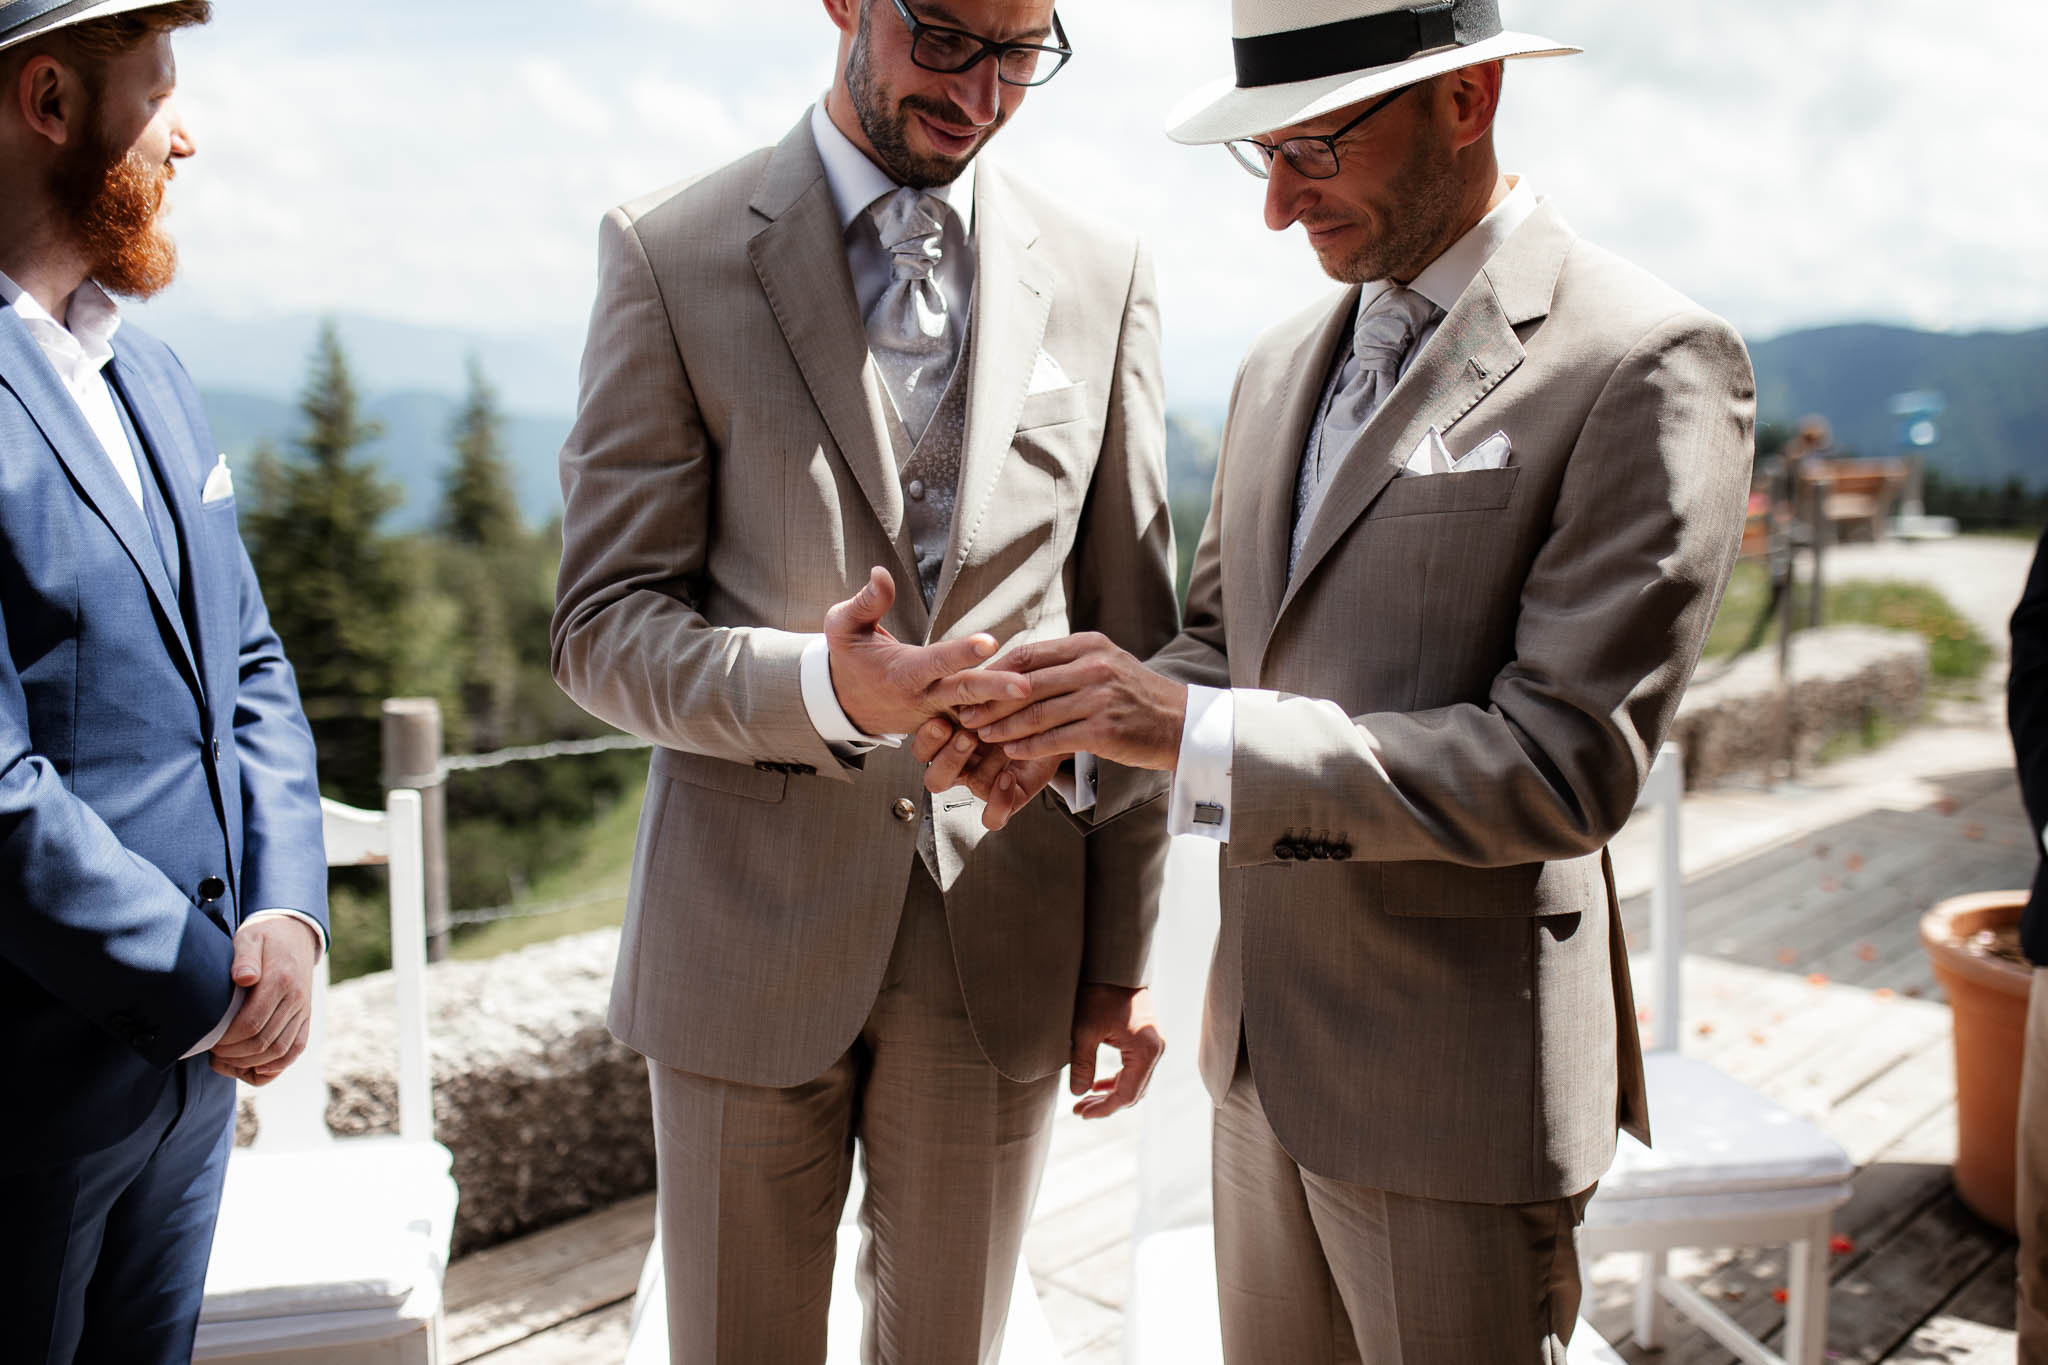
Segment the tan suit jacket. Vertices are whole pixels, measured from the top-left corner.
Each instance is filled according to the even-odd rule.
[[[1133,235],[1092,223],[985,164],[979,168],[967,431],[951,550],[930,612],[920,594],[880,381],[869,354],[829,186],[806,120],[776,147],[611,212],[600,230],[601,277],[582,371],[580,415],[562,453],[565,546],[552,639],[557,680],[588,711],[655,743],[609,1023],[626,1044],[676,1069],[752,1085],[787,1086],[813,1079],[850,1046],[877,996],[917,856],[923,773],[907,746],[843,764],[815,732],[800,695],[798,639],[883,564],[899,585],[889,630],[919,642],[985,631],[1008,643],[1094,629],[1150,653],[1175,630],[1156,306],[1149,261]],[[1165,843],[1163,807],[1148,776],[1109,768],[1101,779],[1103,827],[1087,837],[1047,799],[992,836],[964,788],[936,799],[936,850],[957,966],[977,1036],[994,1066],[1013,1079],[1038,1079],[1065,1064],[1077,982],[1142,983]],[[1041,349],[1072,383],[1031,393]]]
[[[1692,671],[1736,554],[1751,464],[1754,382],[1741,340],[1723,323],[1637,269],[1577,239],[1552,207],[1541,205],[1475,279],[1345,459],[1289,582],[1287,560],[1298,460],[1360,293],[1353,289],[1270,331],[1253,348],[1236,383],[1210,516],[1194,564],[1186,630],[1157,662],[1185,680],[1257,690],[1237,694],[1230,842],[1201,1058],[1217,1100],[1227,1091],[1242,1037],[1271,1127],[1299,1164],[1320,1175],[1420,1197],[1481,1203],[1526,1203],[1580,1192],[1606,1171],[1619,1122],[1646,1136],[1640,1049],[1605,844],[1626,820]],[[1514,451],[1507,469],[1396,477],[1433,424],[1455,458],[1502,431]]]

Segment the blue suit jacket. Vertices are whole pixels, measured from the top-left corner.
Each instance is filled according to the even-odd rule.
[[[182,594],[175,595],[151,529],[18,314],[0,308],[0,1037],[7,1051],[13,1119],[0,1127],[0,1157],[32,1160],[99,1150],[134,1130],[160,1095],[178,1058],[216,1026],[231,1002],[232,934],[245,911],[299,909],[325,923],[326,883],[313,740],[237,528],[233,499],[201,505],[216,453],[195,387],[170,350],[127,325],[117,333],[108,372],[131,413],[174,520],[182,558]]]

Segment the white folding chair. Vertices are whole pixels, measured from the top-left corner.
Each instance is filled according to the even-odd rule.
[[[194,1360],[270,1365],[438,1365],[442,1291],[457,1200],[447,1148],[434,1141],[425,1003],[424,896],[421,802],[417,792],[393,791],[382,814],[323,801],[323,829],[329,866],[389,864],[392,950],[397,1006],[399,1134],[335,1140],[326,1128],[327,1087],[322,1068],[328,969],[324,956],[316,975],[310,1041],[299,1061],[270,1086],[245,1091],[255,1103],[260,1129],[253,1147],[237,1150],[229,1161]]]
[[[1641,1252],[1644,1259],[1635,1302],[1634,1331],[1637,1344],[1650,1349],[1662,1345],[1668,1309],[1676,1309],[1748,1365],[1821,1365],[1825,1347],[1832,1212],[1849,1198],[1854,1166],[1845,1150],[1824,1132],[1702,1061],[1681,1055],[1681,968],[1684,940],[1680,830],[1683,766],[1679,749],[1668,744],[1658,756],[1638,807],[1657,810],[1659,864],[1651,900],[1653,1042],[1645,1057],[1653,1148],[1623,1134],[1613,1165],[1587,1209],[1580,1250],[1586,1260],[1612,1252]],[[1788,1301],[1782,1354],[1771,1351],[1704,1295],[1668,1274],[1668,1252],[1678,1248],[1766,1247],[1789,1246]]]

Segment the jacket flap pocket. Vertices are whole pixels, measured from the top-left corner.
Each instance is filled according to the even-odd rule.
[[[1031,394],[1023,402],[1016,430],[1022,431],[1081,419],[1089,414],[1086,382]]]
[[[681,783],[763,802],[779,802],[785,795],[789,775],[722,759],[657,747],[652,765],[655,772]]]
[[[1507,506],[1521,471],[1518,465],[1500,469],[1393,478],[1365,515],[1370,520],[1405,516],[1498,510]]]

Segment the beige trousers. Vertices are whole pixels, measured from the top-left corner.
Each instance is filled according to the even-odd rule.
[[[1235,1365],[1562,1365],[1582,1297],[1576,1237],[1591,1190],[1579,1196],[1523,1206],[1478,1205],[1414,1198],[1325,1178],[1302,1169],[1283,1149],[1266,1120],[1249,1067],[1241,1053],[1233,1085],[1215,1117],[1213,1185],[1218,1286],[1225,1362]]]
[[[954,963],[941,895],[921,866],[914,874],[885,982],[859,1040],[824,1075],[788,1090],[754,1087],[697,1076],[650,1063],[673,1365],[822,1365],[838,1224],[849,1187],[856,1139],[864,1158],[863,1245],[857,1274],[866,1310],[862,1356],[867,1365],[985,1365],[997,1358],[1019,1251],[1043,1165],[1058,1077],[1020,1084],[997,1074],[973,1036]]]
[[[2016,1321],[2019,1365],[2048,1365],[2048,983],[2048,969],[2036,968],[2030,993],[2017,1134],[2016,1222],[2018,1234]]]

